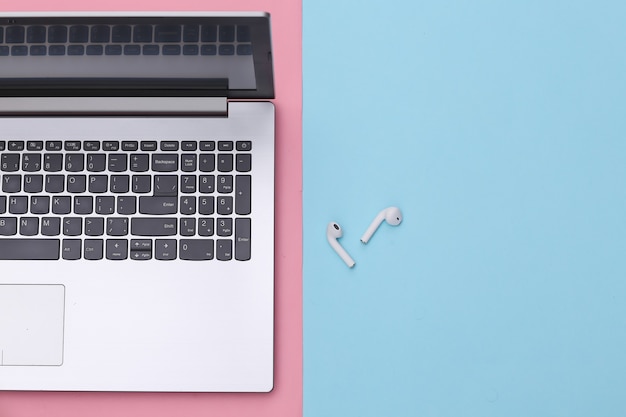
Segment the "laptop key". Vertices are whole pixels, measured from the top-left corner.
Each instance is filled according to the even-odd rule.
[[[14,56],[27,56],[28,54],[28,50],[27,46],[12,46],[11,49],[11,55]]]
[[[153,197],[147,196],[139,196],[139,212],[142,214],[156,215],[175,214],[178,212],[177,197],[171,196],[157,196]]]
[[[198,224],[198,234],[201,236],[212,236],[214,233],[214,220],[215,219],[211,218],[204,217],[199,219]]]
[[[122,55],[122,46],[120,45],[106,45],[105,50],[105,55]]]
[[[183,45],[183,55],[198,55],[199,53],[199,49],[198,45]]]
[[[71,211],[71,198],[68,196],[56,196],[52,198],[52,214],[69,214]]]
[[[71,56],[75,56],[84,55],[85,51],[85,49],[83,45],[69,45],[67,49],[67,54]]]
[[[127,25],[115,25],[112,29],[112,42],[121,43],[127,43],[131,41],[132,30],[131,26]]]
[[[62,258],[66,260],[77,260],[81,258],[81,251],[82,241],[79,239],[63,239],[61,252],[62,254]]]
[[[69,32],[69,43],[87,43],[89,36],[89,27],[84,25],[75,25],[70,27]]]
[[[13,154],[9,153],[3,153],[0,160],[0,167],[2,171],[7,172],[14,172],[19,170],[20,162],[20,154],[14,153]]]
[[[127,259],[128,255],[128,241],[124,239],[107,239],[106,244],[106,258],[110,260],[122,260]]]
[[[27,141],[26,149],[29,151],[42,151],[43,149],[43,141]]]
[[[211,172],[215,170],[215,154],[200,154],[199,163],[199,170],[202,172]]]
[[[46,43],[46,26],[29,26],[27,30],[26,41],[28,43]]]
[[[219,154],[217,160],[217,165],[218,171],[223,172],[229,172],[233,170],[233,155],[231,154]]]
[[[99,260],[103,258],[103,239],[84,239],[84,259],[91,260]]]
[[[45,45],[34,45],[30,46],[30,55],[33,56],[45,56],[47,52],[47,49]]]
[[[190,215],[195,214],[196,210],[196,197],[194,196],[181,196],[180,199],[180,213],[184,215]]]
[[[65,217],[63,220],[63,234],[66,236],[79,236],[82,232],[82,218],[78,217]]]
[[[247,218],[239,218],[235,220],[235,259],[241,261],[251,260],[251,219]]]
[[[180,189],[182,193],[186,193],[188,194],[197,192],[196,191],[196,176],[194,175],[183,175],[185,176],[181,176],[181,185]]]
[[[30,212],[33,214],[48,214],[50,209],[50,196],[32,196],[30,202]]]
[[[41,223],[41,235],[46,236],[58,236],[60,233],[60,217],[43,217]]]
[[[204,42],[216,42],[217,40],[217,26],[215,25],[203,25],[201,31],[201,41]]]
[[[12,239],[0,239],[0,260],[55,260],[59,259],[60,239]]]
[[[180,232],[179,232],[181,236],[194,236],[195,234],[196,226],[196,222],[195,218],[181,218],[180,221]]]
[[[74,213],[80,215],[84,215],[93,213],[93,196],[86,195],[84,196],[74,196]],[[32,207],[31,210],[32,212]]]
[[[63,154],[49,153],[44,156],[44,170],[50,172],[57,172],[63,170]]]
[[[221,215],[229,215],[233,213],[233,197],[229,196],[221,196],[217,198],[217,213]]]
[[[5,193],[16,193],[21,191],[21,186],[22,176],[18,174],[16,175],[4,175],[2,178],[2,191]]]
[[[151,190],[151,183],[152,179],[150,175],[134,175],[132,178],[132,191],[135,193],[149,193]]]
[[[106,166],[106,154],[87,154],[87,170],[91,172],[101,172],[105,170]]]
[[[141,53],[141,46],[139,45],[124,45],[124,50],[123,48],[124,55],[140,55]]]
[[[22,170],[28,172],[35,172],[41,170],[41,154],[28,153],[23,155],[22,162]]]
[[[232,241],[229,239],[217,239],[217,247],[216,251],[217,253],[217,259],[221,261],[227,261],[232,259]]]
[[[154,175],[154,196],[178,196],[178,176],[174,175]]]
[[[5,39],[5,43],[23,43],[25,35],[25,28],[22,26],[10,26],[6,28]]]
[[[0,217],[0,236],[11,236],[17,233],[17,217]]]
[[[91,43],[105,43],[109,42],[110,36],[110,27],[107,25],[95,25],[91,27]]]
[[[23,214],[27,213],[28,209],[28,197],[24,196],[12,196],[8,197],[9,205],[9,214]]]
[[[45,146],[47,151],[59,151],[63,150],[63,142],[61,141],[46,141]]]
[[[231,193],[233,190],[233,176],[231,175],[218,175],[217,178],[217,189],[218,193]]]
[[[109,171],[114,172],[124,172],[127,168],[127,154],[119,153],[113,153],[109,154],[108,163],[108,167]]]
[[[69,172],[81,172],[84,168],[84,154],[78,153],[66,153],[65,156],[65,170]]]
[[[133,38],[133,42],[138,43],[143,43],[152,42],[152,25],[137,25],[134,27]]]
[[[85,235],[90,236],[102,236],[104,233],[104,218],[100,217],[86,217],[84,224]]]
[[[48,43],[66,43],[67,39],[68,31],[66,26],[60,25],[57,25],[48,27]]]
[[[86,175],[67,175],[67,191],[71,193],[81,193],[85,192],[86,188]]]
[[[178,154],[152,154],[152,169],[157,172],[170,172],[178,170]]]
[[[128,218],[124,217],[111,217],[107,219],[107,235],[112,236],[126,236],[128,233]]]
[[[38,234],[39,227],[39,218],[35,217],[22,217],[19,222],[20,224],[20,235],[25,236],[34,236]]]
[[[157,25],[155,29],[155,42],[168,43],[181,41],[181,25]]]
[[[251,176],[247,175],[238,175],[235,179],[235,210],[236,214],[243,215],[247,215],[251,213]]]
[[[102,214],[106,215],[114,213],[115,199],[113,196],[100,196],[96,198],[96,214]]]
[[[176,259],[177,255],[177,249],[176,240],[164,239],[156,239],[155,242],[155,258],[159,260],[172,260]]]
[[[159,45],[143,45],[143,49],[142,50],[144,55],[159,55]]]
[[[177,233],[177,218],[148,218],[143,217],[139,218],[131,218],[131,234],[137,236],[175,236]]]
[[[217,221],[216,233],[217,235],[222,237],[231,236],[233,232],[232,229],[232,219],[230,218],[218,218]]]
[[[66,49],[65,45],[50,45],[48,51],[50,56],[61,56],[65,55]]]
[[[251,171],[251,154],[237,154],[236,157],[236,170],[239,172],[247,172]]]
[[[163,55],[179,55],[181,54],[181,50],[180,45],[163,45],[162,50]]]
[[[9,141],[8,146],[8,150],[11,151],[23,151],[25,146],[25,142],[23,141]]]
[[[214,243],[213,239],[181,239],[179,245],[180,259],[187,260],[210,260],[214,258]]]
[[[199,26],[197,25],[184,25],[183,30],[183,42],[198,42],[199,38]]]
[[[117,199],[117,213],[123,215],[131,215],[136,213],[136,196],[118,196]]]
[[[89,192],[94,193],[104,193],[107,191],[108,179],[108,175],[89,175]]]
[[[232,25],[220,25],[219,30],[219,38],[220,42],[234,42],[235,38],[235,27]]]
[[[83,145],[84,150],[87,151],[99,151],[100,149],[100,142],[98,141],[85,141]]]
[[[199,214],[206,215],[210,215],[214,214],[214,210],[215,200],[213,196],[200,196],[199,199],[198,210]]]
[[[95,56],[99,55],[103,55],[104,49],[102,45],[88,45],[86,49],[86,55]]]

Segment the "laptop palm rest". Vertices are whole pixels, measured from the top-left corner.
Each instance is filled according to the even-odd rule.
[[[0,366],[36,366],[40,365],[57,366],[62,364],[63,360],[64,315],[65,287],[61,285],[10,285],[1,284],[0,289]]]

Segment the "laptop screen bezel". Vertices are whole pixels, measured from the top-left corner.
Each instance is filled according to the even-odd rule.
[[[138,78],[129,79],[121,78],[53,78],[49,77],[35,78],[2,78],[2,70],[0,66],[0,96],[9,97],[28,97],[45,96],[50,97],[123,96],[204,96],[208,97],[221,96],[238,99],[274,99],[274,88],[270,20],[270,14],[263,12],[217,12],[213,13],[190,13],[102,14],[95,13],[77,14],[60,14],[36,15],[28,13],[0,17],[0,25],[66,25],[79,24],[83,25],[104,24],[110,25],[123,24],[166,24],[245,25],[249,27],[252,41],[252,55],[256,85],[256,89],[229,89],[227,79],[155,78],[146,79]]]

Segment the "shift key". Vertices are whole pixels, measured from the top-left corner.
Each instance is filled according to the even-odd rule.
[[[177,234],[177,218],[162,218],[135,218],[131,219],[131,234],[137,236],[172,236]]]

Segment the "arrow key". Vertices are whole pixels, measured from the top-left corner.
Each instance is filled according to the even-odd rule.
[[[128,241],[124,239],[108,239],[106,242],[106,258],[110,260],[122,260],[128,258]]]
[[[152,249],[152,240],[150,239],[132,239],[131,242],[131,250],[134,251],[151,251]]]
[[[131,250],[130,255],[131,253],[130,258],[133,260],[148,260],[152,259],[152,253],[149,251],[137,251]]]
[[[170,239],[155,239],[155,258],[161,260],[172,260],[176,259],[177,255],[176,240]]]

